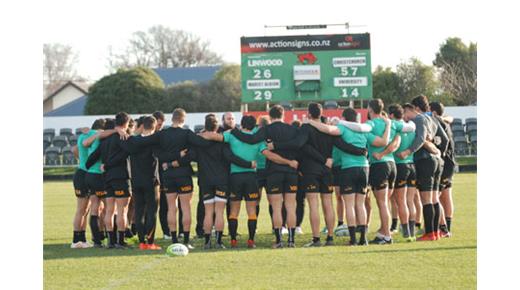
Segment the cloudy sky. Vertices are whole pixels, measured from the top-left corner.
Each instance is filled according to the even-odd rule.
[[[211,48],[222,56],[226,62],[240,63],[240,36],[295,34],[284,29],[265,29],[264,25],[349,23],[355,27],[350,29],[351,33],[369,32],[371,36],[372,56],[372,66],[380,65],[393,67],[402,61],[414,56],[426,63],[431,63],[440,44],[449,36],[459,36],[466,42],[477,42],[476,16],[469,1],[363,1],[275,1],[271,0],[253,1],[164,1],[148,0],[146,1],[92,1],[79,5],[71,5],[64,1],[50,1],[49,4],[61,8],[55,16],[45,18],[42,40],[47,43],[57,42],[71,45],[79,54],[78,73],[92,80],[96,80],[108,72],[107,63],[108,49],[110,45],[116,50],[124,48],[132,32],[146,29],[151,26],[159,24],[192,32],[211,42]],[[342,27],[325,30],[309,30],[296,32],[299,34],[330,33],[347,33]]]

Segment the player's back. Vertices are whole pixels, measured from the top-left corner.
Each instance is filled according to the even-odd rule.
[[[288,124],[281,122],[274,122],[266,126],[266,141],[271,141],[275,143],[280,142],[287,142],[297,137],[298,133],[298,129]],[[287,165],[281,165],[267,160],[267,168],[272,171],[294,172],[296,171]],[[276,149],[272,151],[287,159],[291,160],[295,160],[297,156],[297,151],[288,149],[278,150]]]

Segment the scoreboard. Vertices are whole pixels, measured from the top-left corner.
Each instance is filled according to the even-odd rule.
[[[242,103],[291,101],[304,100],[356,100],[372,98],[372,83],[369,33],[363,34],[306,35],[292,36],[241,37],[241,73]]]

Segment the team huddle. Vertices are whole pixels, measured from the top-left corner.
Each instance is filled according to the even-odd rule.
[[[350,237],[348,245],[391,244],[399,221],[401,234],[406,241],[433,241],[450,236],[453,205],[451,190],[455,165],[453,136],[449,125],[453,119],[445,115],[442,103],[430,102],[422,95],[403,105],[393,104],[385,112],[382,100],[373,98],[368,105],[368,121],[361,123],[357,112],[351,108],[344,109],[341,119],[324,117],[320,103],[309,103],[307,118],[301,122],[284,123],[284,108],[278,104],[270,108],[268,116],[255,117],[244,115],[238,127],[231,112],[223,114],[221,126],[214,114],[206,114],[204,128],[199,134],[184,128],[186,112],[180,108],[173,110],[171,127],[163,128],[164,114],[159,112],[133,120],[124,112],[118,113],[114,119],[96,119],[89,130],[79,136],[76,151],[80,162],[73,181],[77,201],[72,248],[130,248],[126,241],[137,236],[140,250],[161,250],[155,242],[157,213],[164,236],[174,244],[181,242],[191,250],[190,230],[192,223],[193,163],[197,164],[199,199],[196,212],[196,235],[204,239],[204,249],[239,248],[237,229],[242,199],[246,205],[248,234],[247,248],[256,248],[255,239],[262,195],[267,197],[274,241],[272,248],[295,247],[295,236],[300,233],[307,199],[312,239],[304,247],[330,246],[339,231]],[[367,231],[370,220],[372,194],[376,200],[380,221],[375,237],[369,241]],[[230,244],[224,246],[223,235],[226,220]],[[86,241],[85,231],[89,222],[93,244]],[[326,227],[320,230],[320,200]],[[320,237],[323,232],[327,237],[323,244]],[[282,242],[282,235],[287,235],[287,243]]]

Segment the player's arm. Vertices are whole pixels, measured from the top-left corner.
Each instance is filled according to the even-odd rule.
[[[224,157],[227,161],[232,163],[240,167],[247,168],[255,168],[256,166],[256,162],[248,161],[234,154],[230,149],[228,144],[224,144],[224,146],[222,146],[222,152]]]
[[[394,152],[399,148],[401,142],[401,138],[399,134],[396,134],[394,138],[390,144],[388,144],[382,152],[373,152],[372,154],[376,160],[380,160],[385,156]]]
[[[440,122],[439,122],[435,138],[437,141],[435,142],[441,153],[441,156],[444,156],[446,151],[447,151],[449,144],[449,139],[446,132],[440,124]]]
[[[206,147],[211,145],[211,141],[223,142],[225,140],[224,139],[223,135],[215,132],[209,132],[205,131],[201,133],[198,134],[198,135],[190,131],[188,134],[188,139],[191,144],[197,146],[202,147]]]
[[[182,156],[177,160],[175,160],[171,162],[172,167],[177,167],[186,166],[190,165],[191,162],[196,160],[197,159],[197,155],[196,150],[189,150],[185,149],[180,152],[180,156]]]
[[[449,124],[452,124],[454,120],[454,117],[452,116],[440,116],[441,119],[445,122]]]
[[[101,157],[101,152],[100,147],[96,148],[88,157],[88,158],[86,162],[86,168],[88,169],[94,165]]]
[[[426,140],[427,134],[427,125],[424,120],[424,118],[418,118],[415,120],[416,126],[416,132],[415,137],[411,145],[405,150],[404,150],[396,155],[400,158],[404,159],[410,155],[410,154],[415,152],[421,148],[424,144]]]
[[[353,155],[357,155],[362,156],[360,155],[366,156],[367,154],[367,149],[358,147],[346,142],[339,136],[338,137],[334,137],[334,146],[335,146],[342,151]]]
[[[297,170],[298,166],[298,162],[295,160],[289,160],[273,152],[266,149],[267,150],[263,150],[262,153],[266,158],[275,163],[283,165],[287,165]]]
[[[383,136],[380,137],[371,133],[368,133],[368,139],[371,145],[377,147],[383,147],[388,145],[390,141],[389,139],[391,130],[391,121],[388,119],[384,118],[385,124],[386,124],[385,129]]]
[[[93,142],[97,139],[104,139],[109,137],[115,133],[119,134],[121,139],[126,140],[129,136],[124,130],[120,129],[110,129],[108,130],[101,130],[95,134],[84,140],[83,139],[82,145],[87,148],[90,147]]]
[[[78,150],[77,145],[75,145],[72,147],[72,151],[73,153],[75,158],[79,158],[79,154]]]
[[[122,140],[118,139],[114,139],[118,141],[112,142],[110,143],[110,147],[108,152],[112,152],[116,151],[118,153],[114,154],[108,154],[108,158],[104,164],[105,168],[106,169],[110,168],[121,163],[128,158],[128,147],[122,144]],[[121,149],[123,150],[118,150]]]
[[[250,144],[256,144],[265,140],[266,140],[266,131],[265,127],[263,127],[253,134],[247,134],[243,132],[236,128],[231,130],[230,133],[236,138],[242,142]]]
[[[329,125],[313,120],[308,120],[308,123],[317,129],[321,132],[322,132],[329,135],[337,136],[341,135],[341,132],[337,126]]]
[[[428,152],[433,154],[436,155],[441,155],[441,152],[437,146],[433,143],[429,141],[425,141],[423,145],[423,148],[427,150]]]
[[[354,131],[358,132],[367,133],[371,131],[372,130],[372,126],[368,124],[364,123],[353,122],[344,120],[340,120],[338,123]]]

